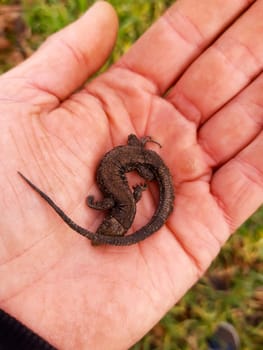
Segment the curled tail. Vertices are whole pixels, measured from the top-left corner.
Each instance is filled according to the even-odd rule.
[[[105,245],[126,246],[138,243],[148,237],[159,229],[163,224],[165,220],[162,214],[163,207],[158,207],[150,222],[140,229],[134,232],[133,234],[125,236],[110,236],[94,233],[80,226],[74,222],[71,218],[66,215],[62,209],[58,207],[54,201],[46,194],[36,186],[20,172],[18,172],[22,179],[36,192],[47,202],[60,217],[70,228],[92,241],[93,244],[97,245]],[[172,208],[170,208],[167,216],[167,211],[163,213],[166,217],[171,213]]]

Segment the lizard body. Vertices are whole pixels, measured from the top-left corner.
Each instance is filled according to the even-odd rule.
[[[172,179],[169,170],[159,155],[155,152],[144,148],[147,142],[155,142],[149,137],[138,139],[135,135],[131,134],[128,138],[128,144],[123,146],[117,146],[105,154],[100,163],[97,170],[97,182],[100,189],[104,195],[104,199],[99,202],[94,202],[93,196],[88,196],[87,203],[90,207],[100,210],[109,210],[107,214],[95,233],[81,227],[74,222],[56,205],[52,199],[37,187],[33,183],[20,173],[19,174],[56,212],[68,226],[80,234],[91,240],[93,244],[106,244],[120,246],[135,244],[143,240],[158,230],[165,222],[173,209],[174,193]],[[131,171],[137,171],[141,177],[148,181],[157,180],[159,187],[159,202],[156,210],[153,216],[147,224],[140,229],[129,235],[124,236],[133,223],[136,211],[136,202],[141,198],[141,194],[145,189],[147,185],[136,185],[132,194],[125,174]]]

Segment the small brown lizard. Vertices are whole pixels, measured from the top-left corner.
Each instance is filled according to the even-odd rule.
[[[172,178],[169,170],[157,153],[151,150],[145,149],[146,142],[154,142],[150,136],[139,139],[133,134],[128,136],[128,144],[115,147],[110,151],[104,155],[97,169],[97,182],[100,189],[104,195],[104,199],[99,202],[94,202],[93,196],[87,196],[87,204],[92,208],[100,210],[109,210],[107,214],[95,233],[93,233],[81,227],[74,222],[55,204],[53,200],[19,172],[17,172],[57,213],[68,226],[80,234],[91,240],[93,244],[106,244],[120,246],[135,244],[143,240],[158,230],[166,221],[173,209],[174,193]],[[156,210],[150,221],[140,229],[129,235],[124,236],[132,224],[136,213],[136,203],[141,197],[142,191],[146,190],[146,184],[136,185],[131,193],[125,173],[132,171],[137,171],[140,176],[148,181],[157,180],[159,187],[159,202]]]

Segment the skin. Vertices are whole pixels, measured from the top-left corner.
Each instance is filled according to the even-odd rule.
[[[67,225],[72,229],[90,240],[95,245],[108,244],[118,246],[125,246],[135,244],[145,239],[157,231],[162,227],[173,210],[174,196],[174,192],[172,179],[169,170],[155,151],[144,149],[145,145],[144,139],[138,139],[134,134],[128,135],[128,144],[115,147],[110,151],[104,155],[98,167],[96,179],[99,187],[104,196],[103,200],[95,202],[92,195],[88,196],[86,202],[91,208],[99,210],[107,210],[107,213],[97,229],[96,232],[92,232],[80,226],[69,217],[65,213],[48,195],[41,190],[22,174],[18,172],[22,179],[49,204]],[[126,175],[127,172],[137,171],[143,179],[150,181],[156,180],[159,187],[159,195],[157,207],[153,215],[145,225],[138,230],[129,235],[124,236],[133,223],[136,212],[136,203],[141,197],[142,191],[146,189],[146,184],[136,185],[133,192],[131,192]]]
[[[55,34],[26,62],[2,76],[0,81],[1,165],[0,178],[1,192],[0,281],[0,307],[20,320],[55,346],[62,349],[127,349],[146,333],[186,292],[206,270],[231,234],[241,224],[263,203],[263,145],[262,122],[263,80],[262,1],[231,1],[227,2],[204,0],[179,0],[133,47],[115,66],[83,88],[79,88],[103,63],[113,47],[117,31],[117,18],[109,4],[99,1],[85,16],[62,31]],[[59,205],[77,222],[94,231],[102,218],[98,212],[86,210],[85,197],[89,192],[98,197],[94,174],[98,162],[106,151],[122,143],[131,132],[139,136],[150,135],[164,146],[158,152],[172,172],[176,193],[174,210],[166,225],[154,235],[137,245],[126,247],[99,246],[95,250],[87,240],[69,229],[40,197],[34,195],[16,173],[19,169],[42,189],[54,197]],[[154,187],[145,193],[139,204],[138,215],[132,228],[136,230],[149,218],[157,200],[157,194]]]

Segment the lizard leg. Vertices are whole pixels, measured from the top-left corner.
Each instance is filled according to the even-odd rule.
[[[140,141],[143,147],[144,147],[147,142],[151,142],[157,144],[160,148],[162,147],[160,143],[159,143],[153,139],[152,138],[151,136],[146,136],[142,138],[141,137]]]
[[[148,168],[143,165],[138,165],[136,169],[136,170],[141,177],[146,180],[151,181],[155,179],[155,176],[151,169]]]
[[[91,208],[98,210],[107,210],[112,208],[115,204],[114,200],[112,198],[108,197],[107,197],[100,201],[94,201],[94,196],[90,195],[89,195],[86,200],[86,204]]]
[[[139,184],[135,186],[133,186],[133,196],[136,202],[137,202],[141,199],[142,195],[142,192],[146,190],[147,186],[147,184],[145,183],[143,184]]]
[[[145,136],[140,139],[135,135],[134,134],[130,134],[128,137],[128,139],[127,144],[133,146],[137,146],[137,147],[141,146],[144,147],[147,142],[149,142],[156,143],[161,149],[161,147],[160,143],[159,143],[153,139],[152,138],[151,136]]]

